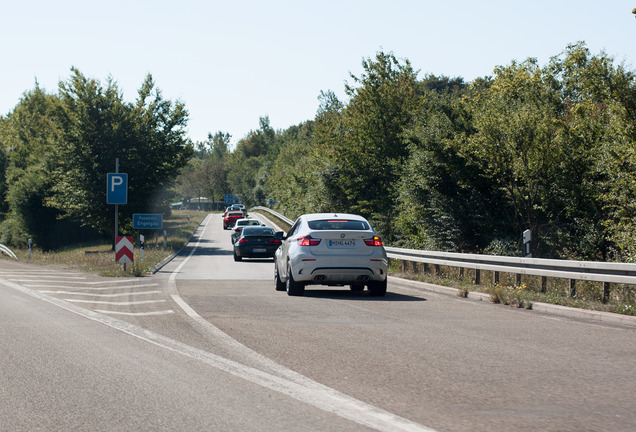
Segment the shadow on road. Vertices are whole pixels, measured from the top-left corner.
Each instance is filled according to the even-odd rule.
[[[346,287],[330,289],[312,289],[312,286],[306,286],[304,293],[304,297],[319,298],[323,298],[343,300],[370,301],[395,301],[408,302],[413,301],[418,302],[428,300],[424,298],[395,293],[388,291],[384,297],[378,297],[370,296],[368,291],[356,292],[351,291]]]
[[[234,253],[230,250],[224,250],[217,246],[212,245],[218,242],[207,240],[200,240],[193,255],[204,256],[227,255],[231,255]],[[187,244],[180,252],[179,256],[189,256],[192,252],[195,247],[195,244]]]

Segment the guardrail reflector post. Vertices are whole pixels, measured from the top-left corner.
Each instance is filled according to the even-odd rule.
[[[576,295],[576,280],[572,279],[570,280],[570,284],[569,293],[570,297],[575,297]]]
[[[546,293],[547,291],[547,278],[546,276],[542,276],[541,279],[541,293]]]
[[[480,283],[480,269],[476,269],[475,272],[475,276],[474,283],[477,285],[481,284]]]
[[[499,278],[499,273],[500,272],[496,271],[494,272],[493,273],[493,284],[497,285],[499,282],[500,276]]]
[[[610,283],[608,282],[604,282],[603,285],[603,303],[607,303],[609,301],[610,295]]]

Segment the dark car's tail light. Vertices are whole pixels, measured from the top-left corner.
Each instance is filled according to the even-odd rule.
[[[321,240],[322,239],[315,239],[308,235],[298,238],[297,241],[298,246],[316,246],[320,244]]]
[[[380,238],[381,237],[375,236],[372,239],[364,240],[365,244],[369,246],[382,246],[383,244]]]
[[[242,244],[249,243],[249,240],[245,238],[240,238],[238,241],[239,244]]]
[[[278,245],[282,244],[281,240],[277,239],[269,239],[268,242],[272,244]]]

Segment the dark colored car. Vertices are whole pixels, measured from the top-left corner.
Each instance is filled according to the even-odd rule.
[[[232,229],[231,238],[231,243],[234,244],[239,238],[243,228],[246,226],[264,226],[259,220],[250,218],[246,218],[237,220],[235,225]]]
[[[226,215],[223,218],[223,228],[226,229],[233,227],[238,219],[242,219],[245,217],[244,216],[243,212],[239,210],[240,211],[228,211]]]
[[[243,257],[256,258],[269,258],[273,257],[276,251],[281,244],[283,232],[274,232],[273,228],[261,226],[245,226],[242,230],[240,237],[234,244],[234,261],[241,261]]]

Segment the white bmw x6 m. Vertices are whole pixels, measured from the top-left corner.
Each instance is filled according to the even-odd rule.
[[[346,214],[319,213],[302,215],[293,224],[275,255],[274,275],[276,290],[287,291],[288,295],[303,295],[305,286],[311,284],[335,286],[349,285],[352,291],[363,291],[366,285],[370,294],[374,296],[382,296],[386,294],[387,286],[388,258],[380,238],[375,233],[366,219],[358,215]]]

